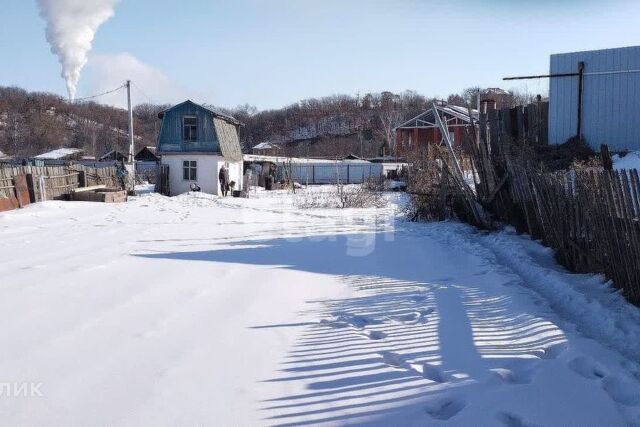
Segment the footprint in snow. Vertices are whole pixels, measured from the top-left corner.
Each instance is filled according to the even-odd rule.
[[[380,320],[373,319],[365,316],[357,315],[343,314],[339,314],[332,320],[324,319],[320,322],[335,328],[342,328],[352,326],[358,329],[362,329],[366,326],[371,325],[376,325],[382,323]]]
[[[395,368],[405,368],[406,364],[403,358],[400,354],[389,351],[384,351],[379,353],[382,357],[383,363]]]
[[[434,312],[434,308],[425,309],[405,314],[394,317],[394,319],[400,322],[407,323],[415,323],[424,322],[428,321],[427,316]]]
[[[437,383],[442,383],[447,382],[447,378],[440,368],[434,365],[425,362],[415,363],[409,364],[409,366],[412,370],[416,372],[426,379],[430,380]]]
[[[369,318],[365,316],[355,315],[349,315],[345,316],[338,320],[343,320],[348,323],[357,328],[361,329],[368,325],[377,324],[382,323],[374,319]]]
[[[394,368],[405,369],[424,378],[437,383],[443,383],[447,382],[446,376],[439,367],[425,362],[421,362],[407,363],[402,355],[391,351],[383,351],[379,353],[382,357],[382,362]]]
[[[537,369],[541,363],[539,359],[527,358],[513,360],[500,367],[490,369],[493,375],[489,377],[488,382],[491,383],[508,384],[526,384],[530,383],[535,375]]]
[[[387,334],[381,331],[374,330],[367,332],[367,336],[372,340],[379,340],[383,339],[387,337]]]
[[[618,403],[627,406],[632,406],[640,404],[640,383],[637,382],[627,377],[619,375],[606,376],[602,381],[602,386],[612,399]]]
[[[607,373],[604,367],[590,357],[586,356],[580,356],[575,358],[568,363],[568,367],[578,374],[585,378],[590,379],[600,379],[605,377]]]
[[[433,418],[440,420],[448,420],[455,416],[461,411],[463,410],[466,405],[465,401],[459,398],[449,397],[437,400],[427,405],[425,411]]]
[[[509,427],[537,427],[536,425],[528,423],[519,416],[515,414],[506,412],[501,412],[503,413],[498,414],[498,419],[502,422],[504,426]]]
[[[512,367],[507,368],[497,368],[491,369],[493,376],[489,378],[489,382],[493,382],[497,379],[500,383],[509,384],[527,384],[531,382],[534,376],[535,370],[533,366]]]

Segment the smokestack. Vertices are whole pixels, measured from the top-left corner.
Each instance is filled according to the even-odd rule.
[[[77,84],[82,70],[87,61],[87,55],[91,48],[93,39],[98,28],[114,14],[114,7],[117,0],[37,0],[40,11],[40,16],[46,21],[46,37],[51,47],[52,53],[56,54],[62,67],[62,76],[65,80],[70,101],[75,98]]]

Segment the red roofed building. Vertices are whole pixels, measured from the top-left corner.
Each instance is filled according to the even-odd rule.
[[[425,147],[429,144],[434,144],[439,145],[444,142],[443,138],[434,116],[432,108],[396,127],[396,151],[399,155],[416,149]],[[448,127],[454,146],[462,146],[462,142],[467,128],[471,126],[471,120],[469,116],[469,110],[465,107],[450,105],[440,105],[436,107],[441,119]],[[471,115],[474,120],[478,120],[478,114],[476,110],[471,110]]]

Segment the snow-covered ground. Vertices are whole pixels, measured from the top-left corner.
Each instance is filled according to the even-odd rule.
[[[633,151],[628,153],[622,157],[618,154],[613,155],[612,159],[614,163],[614,169],[638,169],[640,172],[640,151]]]
[[[298,210],[287,192],[259,192],[250,199],[217,198],[198,193],[169,198],[150,193],[118,205],[76,202],[45,202],[0,215],[0,280],[0,417],[3,425],[309,425],[326,424],[500,426],[640,426],[640,313],[594,276],[569,274],[555,264],[551,251],[509,230],[488,234],[454,222],[423,224],[404,222],[394,204],[384,209]],[[15,392],[24,384],[37,386],[35,396]]]

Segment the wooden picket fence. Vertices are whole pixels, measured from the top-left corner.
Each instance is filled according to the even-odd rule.
[[[514,140],[526,140],[531,144],[540,146],[548,144],[548,125],[549,103],[539,101],[524,106],[520,106],[498,110],[489,111],[488,113],[480,115],[480,124],[479,128],[481,136],[484,140],[490,140],[493,146],[497,141],[504,137]]]
[[[640,181],[636,170],[607,171],[597,170],[546,172],[510,163],[508,172],[510,177],[509,190],[511,201],[525,219],[526,231],[535,238],[540,238],[548,245],[555,249],[558,260],[572,271],[603,273],[615,283],[632,303],[640,304]]]

